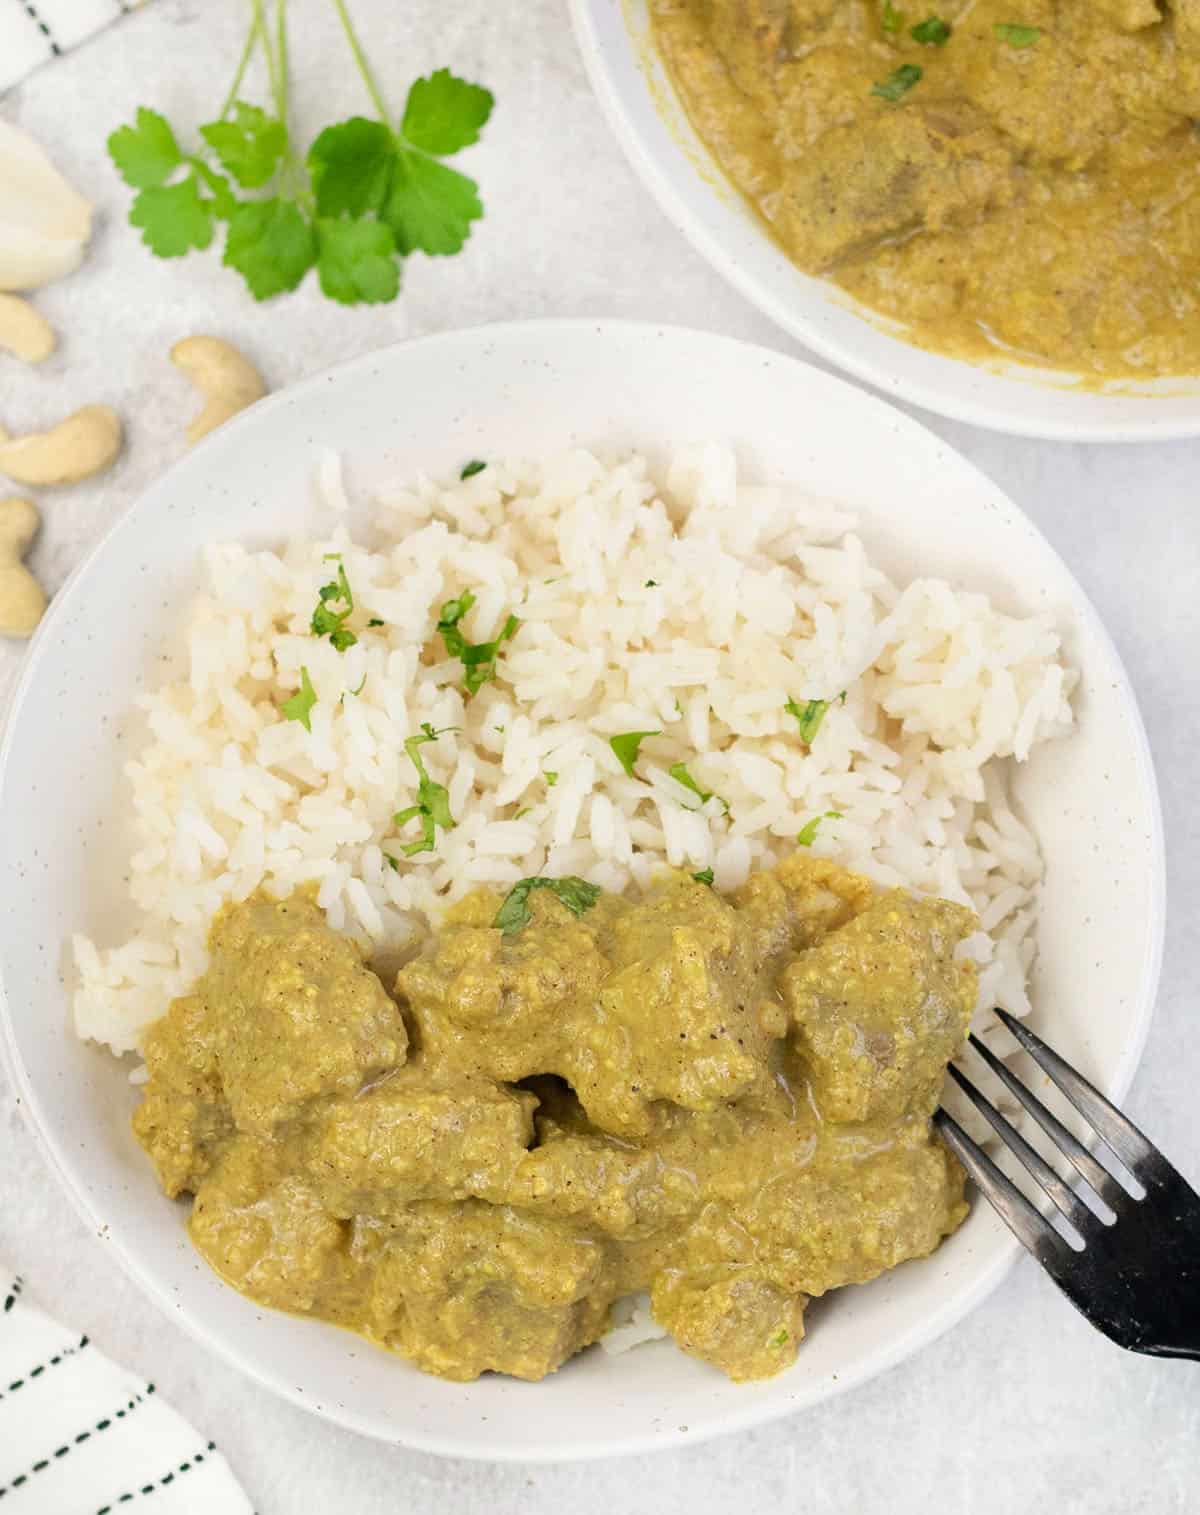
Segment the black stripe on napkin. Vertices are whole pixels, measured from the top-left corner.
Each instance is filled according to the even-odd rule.
[[[48,25],[38,12],[33,0],[22,0],[23,7],[27,14],[50,44],[51,51],[54,56],[61,56],[62,50],[56,41]]]

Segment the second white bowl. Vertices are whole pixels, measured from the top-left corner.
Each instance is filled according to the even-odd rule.
[[[1103,442],[1151,441],[1200,436],[1200,376],[1111,386],[1101,391],[1074,386],[1069,377],[1040,379],[1019,363],[988,368],[923,350],[884,330],[883,317],[872,317],[832,283],[803,274],[786,256],[728,181],[692,128],[652,44],[647,0],[570,0],[578,39],[592,85],[628,158],[671,221],[730,283],[808,348],[892,398],[914,403],[944,415],[998,431],[1054,440]]]

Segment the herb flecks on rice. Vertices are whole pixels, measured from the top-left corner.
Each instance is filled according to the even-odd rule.
[[[728,892],[790,852],[814,817],[837,811],[815,834],[820,850],[885,886],[904,884],[975,906],[987,934],[976,939],[984,997],[1022,1008],[1042,865],[1035,840],[1007,800],[1009,771],[1041,742],[1070,730],[1072,683],[1051,615],[1010,616],[974,591],[929,578],[894,585],[870,559],[849,511],[796,490],[740,483],[731,451],[708,444],[680,451],[658,480],[639,456],[604,462],[580,450],[532,462],[495,460],[465,484],[417,479],[372,507],[375,550],[356,546],[340,523],[324,540],[292,541],[273,553],[220,544],[205,551],[203,591],[189,616],[186,674],[145,696],[148,736],[128,767],[136,840],[132,858],[115,860],[141,916],[131,937],[103,950],[79,939],[78,1030],[123,1051],[204,968],[207,924],[220,905],[264,887],[278,896],[309,884],[332,926],[353,932],[373,951],[404,955],[457,899],[485,884],[502,896],[522,879],[578,877],[611,893],[637,892],[667,866]],[[502,628],[517,604],[521,625],[474,694],[447,673],[440,640],[429,637],[448,601],[473,600],[451,629]],[[356,604],[380,622],[344,652],[312,634],[313,586],[333,580],[326,553],[341,555]],[[852,697],[822,714],[816,741],[807,744],[788,705],[848,688]],[[425,727],[462,731],[415,748],[446,800],[424,796],[405,744]],[[700,802],[670,774],[677,765],[732,807]],[[648,732],[631,755],[631,776],[609,737]]]

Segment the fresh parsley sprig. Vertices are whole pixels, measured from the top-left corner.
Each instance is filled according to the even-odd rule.
[[[545,889],[553,893],[575,917],[581,916],[597,902],[602,891],[600,887],[575,876],[553,879],[537,876],[523,879],[513,886],[503,902],[493,922],[493,926],[507,936],[517,933],[531,920],[532,914],[528,902],[529,895],[535,889]]]
[[[394,124],[342,0],[332,0],[379,119],[357,116],[323,129],[302,159],[297,155],[289,126],[289,74],[285,0],[275,0],[275,27],[268,25],[267,0],[253,0],[250,27],[233,82],[218,116],[199,127],[200,148],[186,152],[167,118],[146,106],[108,138],[109,155],[135,194],[129,217],[153,255],[169,259],[211,246],[222,224],[225,228],[223,263],[241,274],[254,298],[261,301],[295,289],[314,266],[324,295],[343,304],[389,302],[399,293],[402,258],[418,250],[435,257],[460,252],[483,209],[475,182],[442,161],[476,142],[493,109],[492,93],[442,68],[412,84],[398,125]],[[271,108],[245,102],[239,95],[250,60],[261,50],[270,82]]]
[[[842,819],[842,813],[830,810],[811,818],[801,829],[797,835],[797,842],[799,846],[811,847],[816,839],[818,830],[822,822],[827,819]]]
[[[420,751],[422,745],[435,741],[455,728],[434,729],[427,721],[421,725],[420,733],[405,740],[404,747],[418,774],[417,803],[393,815],[393,824],[399,828],[420,816],[422,835],[418,841],[402,846],[402,851],[407,858],[435,848],[437,827],[447,830],[453,829],[456,823],[450,811],[448,791],[445,787],[430,778]],[[389,856],[389,860],[394,868],[395,860]]]
[[[468,697],[477,694],[482,685],[495,679],[497,659],[503,643],[515,635],[521,623],[515,614],[508,615],[498,637],[491,641],[477,644],[468,642],[458,624],[477,601],[472,591],[468,590],[442,606],[436,629],[440,633],[449,656],[461,660],[464,672],[463,684]]]
[[[682,761],[672,765],[668,771],[671,778],[698,797],[701,805],[715,797],[723,808],[723,814],[728,814],[730,807],[727,801],[722,797],[704,789],[693,777],[687,767]]]
[[[318,589],[318,602],[312,614],[310,628],[313,635],[319,637],[327,636],[337,651],[343,652],[357,643],[358,637],[344,625],[354,609],[354,598],[340,554],[326,555],[337,562],[336,578]],[[340,610],[333,608],[339,604],[345,607]]]

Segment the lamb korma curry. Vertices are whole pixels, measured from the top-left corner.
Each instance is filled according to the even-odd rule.
[[[772,1375],[794,1359],[807,1299],[931,1252],[964,1218],[963,1173],[930,1129],[947,1062],[961,1046],[977,993],[975,971],[955,950],[978,922],[960,905],[876,890],[864,879],[802,853],[723,898],[702,880],[672,875],[637,902],[605,894],[580,880],[525,881],[505,900],[485,890],[467,897],[388,991],[350,939],[330,929],[309,891],[278,901],[259,893],[216,916],[208,972],[146,1035],[149,1083],[133,1124],[168,1194],[194,1193],[191,1239],[221,1277],[260,1303],[341,1323],[446,1378],[470,1379],[489,1369],[537,1380],[606,1332],[616,1299],[649,1288],[654,1314],[683,1349],[741,1380]]]
[[[1099,377],[1200,374],[1200,0],[888,0],[650,0],[658,45],[697,130],[800,268],[832,279],[866,305],[901,322],[920,345],[975,359],[1006,354]]]

